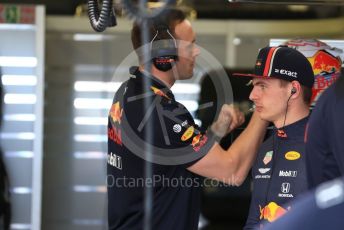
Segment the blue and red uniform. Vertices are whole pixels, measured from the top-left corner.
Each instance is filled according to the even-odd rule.
[[[196,162],[208,152],[214,143],[213,138],[199,130],[190,114],[184,106],[176,101],[173,94],[167,86],[157,78],[141,72],[136,68],[131,71],[133,76],[120,87],[116,94],[109,114],[108,131],[108,150],[107,173],[108,203],[108,212],[109,230],[122,230],[143,229],[144,211],[144,191],[146,186],[151,186],[153,190],[152,217],[152,225],[154,229],[169,230],[183,229],[194,230],[198,229],[198,222],[200,211],[200,201],[202,178],[186,169]],[[151,143],[153,156],[151,165],[153,174],[153,178],[144,178],[145,164],[144,146]],[[144,87],[144,80],[147,76],[151,81],[151,85]],[[145,98],[150,102],[147,110],[145,110]],[[146,129],[152,129],[152,136],[148,137]]]
[[[260,148],[254,165],[252,169],[253,189],[248,219],[244,228],[245,230],[258,228],[263,224],[267,222],[272,222],[287,212],[291,208],[289,202],[307,189],[307,181],[305,163],[305,153],[304,134],[308,118],[308,116],[294,123],[284,127],[283,131],[274,128],[270,137],[264,142]]]

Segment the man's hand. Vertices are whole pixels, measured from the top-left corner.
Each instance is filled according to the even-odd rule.
[[[233,106],[233,104],[229,105],[225,103],[222,107],[218,118],[217,121],[212,124],[211,129],[215,134],[217,136],[222,138],[223,137],[237,127],[243,124],[245,120],[245,117],[243,113],[237,108]]]

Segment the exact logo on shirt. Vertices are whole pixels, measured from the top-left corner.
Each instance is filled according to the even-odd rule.
[[[297,171],[285,170],[280,170],[279,173],[279,177],[297,177]]]
[[[281,184],[281,192],[283,193],[279,193],[278,196],[278,197],[285,198],[292,198],[294,197],[293,194],[288,193],[290,192],[291,185],[290,184],[290,183],[285,182]]]

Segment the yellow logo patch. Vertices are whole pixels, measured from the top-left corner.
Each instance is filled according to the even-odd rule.
[[[190,126],[184,133],[181,138],[182,141],[185,141],[191,138],[194,132],[194,127],[192,126]]]
[[[301,154],[295,151],[290,151],[285,154],[285,158],[288,160],[296,160],[300,158],[301,156]]]

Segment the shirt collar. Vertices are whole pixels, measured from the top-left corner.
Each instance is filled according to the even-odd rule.
[[[174,99],[174,96],[172,92],[166,84],[156,77],[152,75],[147,71],[140,71],[138,66],[131,66],[129,70],[130,74],[135,76],[135,80],[141,84],[143,85],[144,80],[145,78],[149,78],[151,80],[151,84],[150,88],[153,92],[154,93],[158,95],[163,96],[169,99]]]
[[[282,139],[287,139],[285,138],[291,139],[300,137],[304,137],[305,129],[306,125],[308,121],[309,116],[307,116],[295,122],[284,127],[279,129],[275,128],[274,130],[275,135]]]

